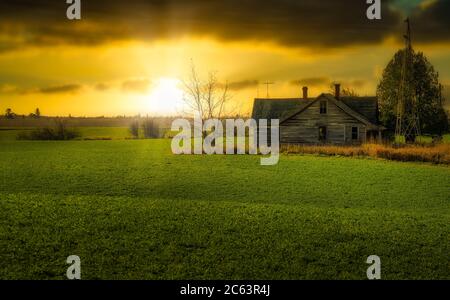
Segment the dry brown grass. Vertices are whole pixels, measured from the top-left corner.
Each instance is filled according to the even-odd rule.
[[[450,144],[442,144],[426,146],[418,145],[407,145],[399,147],[395,147],[390,145],[374,144],[365,144],[358,146],[345,146],[323,145],[281,145],[281,152],[288,154],[316,154],[333,156],[362,157],[360,156],[379,158],[398,161],[411,161],[428,162],[438,164],[450,164]]]

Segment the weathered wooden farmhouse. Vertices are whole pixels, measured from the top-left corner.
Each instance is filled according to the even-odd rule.
[[[385,128],[379,124],[378,117],[377,97],[356,97],[340,96],[340,85],[336,84],[335,95],[329,94],[322,94],[315,98],[308,98],[308,91],[307,87],[303,87],[303,98],[277,99],[255,99],[253,109],[252,118],[256,120],[263,119],[280,119],[280,143],[285,144],[319,144],[323,143],[338,144],[357,144],[362,143],[369,139],[381,139],[381,133]]]

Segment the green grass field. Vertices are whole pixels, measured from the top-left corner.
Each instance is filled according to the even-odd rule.
[[[258,156],[173,156],[170,151],[170,140],[115,140],[109,141],[36,142],[20,141],[0,141],[0,279],[65,279],[66,258],[73,254],[81,257],[82,279],[366,279],[367,256],[374,254],[382,259],[382,279],[450,279],[450,167],[414,163],[402,163],[379,160],[294,155],[281,157],[278,166],[262,167]]]

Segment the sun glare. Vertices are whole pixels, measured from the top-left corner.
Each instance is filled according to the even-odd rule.
[[[183,108],[183,92],[180,87],[181,83],[180,80],[173,78],[159,78],[154,84],[152,89],[150,93],[150,111],[157,115],[176,115],[181,113]]]

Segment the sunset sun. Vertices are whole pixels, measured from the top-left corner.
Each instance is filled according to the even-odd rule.
[[[158,115],[175,115],[181,113],[183,106],[183,92],[181,88],[181,81],[175,78],[162,77],[155,81],[149,95],[149,106],[151,112]]]

